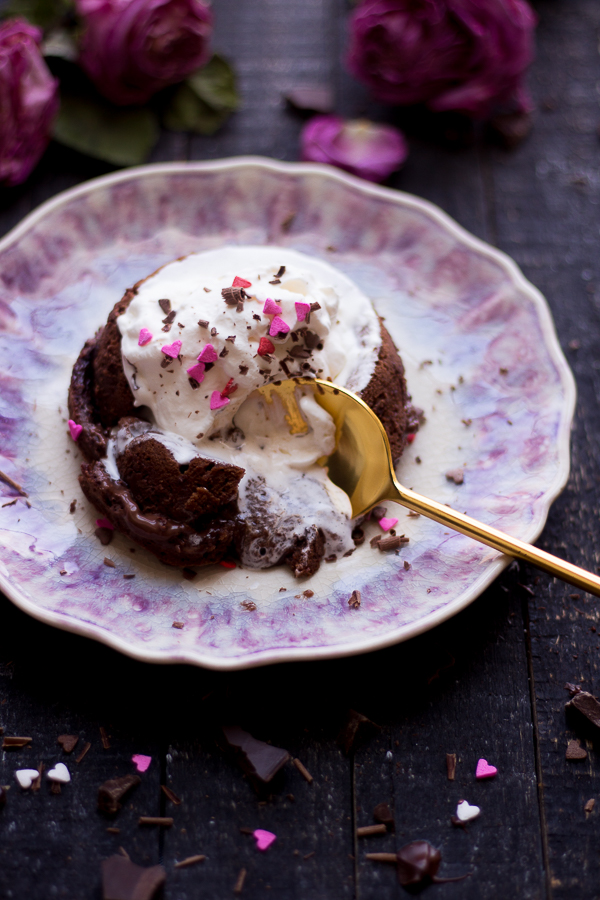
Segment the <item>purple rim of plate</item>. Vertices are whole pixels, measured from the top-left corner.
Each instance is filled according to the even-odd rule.
[[[410,195],[371,185],[326,166],[243,157],[219,161],[154,165],[117,172],[64,192],[36,209],[0,242],[0,469],[26,489],[30,505],[0,481],[0,587],[17,606],[40,621],[99,640],[139,660],[164,663],[187,662],[225,671],[276,662],[345,656],[381,648],[417,635],[456,614],[480,594],[511,560],[506,557],[391,504],[388,509],[411,540],[400,553],[382,554],[365,542],[350,558],[324,565],[313,578],[296,583],[286,569],[262,571],[208,567],[191,582],[118,536],[105,548],[94,535],[96,513],[82,496],[76,479],[81,458],[67,431],[66,394],[71,367],[83,343],[98,328],[126,288],[172,258],[228,244],[271,244],[296,249],[329,261],[356,281],[383,315],[405,361],[414,402],[426,410],[427,421],[400,462],[400,481],[529,542],[540,534],[552,502],[567,482],[569,471],[569,436],[575,401],[575,382],[561,351],[546,302],[508,257],[467,233],[438,208]],[[445,471],[464,468],[464,485],[448,482]],[[362,592],[359,610],[347,604],[354,589]],[[380,532],[377,522],[367,523],[367,537]]]

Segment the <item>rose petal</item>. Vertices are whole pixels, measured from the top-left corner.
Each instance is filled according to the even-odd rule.
[[[381,182],[402,165],[408,155],[408,146],[404,137],[398,130],[390,126],[377,124],[364,120],[346,121],[335,115],[313,117],[304,127],[301,135],[302,159],[306,161],[323,162],[331,164],[372,182]]]

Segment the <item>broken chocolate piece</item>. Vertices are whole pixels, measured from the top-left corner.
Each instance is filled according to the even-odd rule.
[[[380,726],[377,725],[365,716],[349,708],[346,721],[337,738],[337,742],[345,754],[348,755],[353,750],[376,732],[380,730]]]
[[[58,737],[57,741],[62,748],[65,753],[70,754],[75,748],[80,738],[76,735],[63,734]]]
[[[222,731],[228,745],[234,752],[239,765],[254,781],[265,784],[271,781],[276,774],[290,758],[288,751],[268,744],[255,738],[250,734],[237,726],[223,726]]]
[[[348,601],[349,606],[353,609],[358,609],[361,604],[361,592],[357,590],[353,590],[353,591]]]
[[[99,787],[98,794],[98,806],[99,810],[107,814],[112,815],[116,814],[121,807],[120,802],[128,791],[135,786],[141,783],[141,779],[137,775],[130,774],[108,780]]]
[[[171,310],[171,303],[169,299],[161,299],[158,301],[159,305],[165,314],[168,314]]]
[[[113,539],[114,534],[113,530],[105,527],[99,527],[95,529],[94,534],[99,540],[103,546],[109,545]]]
[[[145,868],[134,863],[127,857],[117,854],[102,861],[102,874],[103,900],[150,900],[165,882],[166,878],[166,870],[160,865]]]
[[[19,749],[25,747],[32,742],[32,737],[14,736],[5,736],[3,739],[2,749]]]
[[[576,688],[571,700],[566,703],[565,708],[566,711],[573,710],[579,713],[593,725],[600,729],[600,703],[593,695],[588,692]],[[568,690],[570,690],[575,686],[567,685]]]
[[[373,817],[375,821],[384,825],[389,831],[393,831],[395,822],[394,818],[388,803],[384,802],[377,804],[373,811]]]
[[[587,752],[584,748],[580,746],[580,742],[577,738],[569,741],[566,749],[565,758],[568,760],[578,760],[587,758]]]
[[[426,884],[427,882],[442,883],[462,880],[470,875],[470,873],[453,878],[439,878],[437,874],[441,861],[441,853],[428,842],[423,840],[418,840],[410,843],[401,848],[397,854],[397,875],[399,883],[403,886],[421,884]]]

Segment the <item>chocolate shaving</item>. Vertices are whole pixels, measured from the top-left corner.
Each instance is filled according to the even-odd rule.
[[[457,758],[455,753],[446,753],[447,776],[448,780],[453,781],[455,777],[457,762]]]
[[[242,288],[236,287],[227,287],[222,289],[221,294],[227,305],[232,306],[238,306],[238,304],[242,303],[246,296]]]
[[[176,312],[177,311],[173,310],[161,321],[166,325],[171,325],[174,320],[176,316]]]
[[[32,781],[30,789],[32,792],[36,792],[40,789],[42,776],[44,771],[44,765],[41,761],[38,766],[38,774],[36,778]]]
[[[375,834],[383,834],[387,832],[386,826],[383,824],[377,824],[375,825],[364,826],[356,828],[356,837],[362,837],[369,836]]]
[[[103,561],[105,566],[113,568],[117,568],[115,562],[111,559],[107,557],[105,557]]]
[[[314,302],[310,304],[310,311],[313,312],[317,311],[321,309],[321,305],[317,302]]]
[[[110,749],[111,745],[106,731],[104,727],[100,726],[99,728],[101,739],[102,744],[104,749]]]
[[[165,356],[163,360],[162,360],[160,364],[161,368],[165,369],[166,368],[172,363],[172,359],[168,357]]]
[[[206,856],[202,854],[198,854],[193,856],[188,857],[174,864],[174,869],[181,868],[191,866],[205,861]]]
[[[77,765],[78,764],[82,761],[88,752],[91,747],[91,743],[90,742],[86,742],[81,752],[75,761]]]
[[[364,743],[367,738],[372,736],[375,732],[380,731],[380,727],[365,716],[349,708],[346,720],[337,738],[338,745],[342,748],[343,752],[347,755],[354,749]]]
[[[307,359],[311,357],[311,353],[308,349],[298,346],[294,346],[289,349],[289,354],[292,358]]]
[[[120,828],[116,827],[107,827],[106,830],[107,833],[116,835],[120,834]]]
[[[142,825],[166,827],[172,827],[174,820],[172,817],[148,816],[140,816],[138,820],[138,825]]]
[[[151,900],[166,880],[166,872],[163,866],[158,865],[147,868],[136,865],[129,858],[119,854],[115,854],[102,862],[102,894],[103,900]]]
[[[311,331],[307,330],[303,332],[304,341],[306,346],[309,350],[314,350],[317,346],[320,340],[318,335]]]
[[[2,749],[20,749],[32,743],[32,737],[12,736],[5,736],[3,739]]]
[[[376,545],[381,552],[385,552],[397,549],[403,545],[409,543],[409,538],[403,535],[397,535],[384,538],[380,538]],[[373,541],[371,541],[371,545],[373,546]]]
[[[246,868],[242,868],[239,873],[233,889],[233,894],[241,894],[244,884],[247,872]]]
[[[361,604],[361,592],[357,590],[353,590],[353,591],[348,601],[349,606],[353,609],[358,609]]]
[[[220,358],[223,358],[227,356],[229,352],[227,348],[223,347],[219,355]]]
[[[68,754],[72,753],[76,746],[80,738],[76,735],[64,734],[58,737],[57,741],[62,748],[64,752]]]
[[[313,777],[299,759],[293,757],[292,761],[294,765],[308,783],[313,783]]]
[[[24,497],[28,497],[28,495],[21,486],[20,484],[19,484],[3,472],[0,469],[0,480],[4,481],[6,484],[15,490]]]
[[[161,785],[161,789],[167,798],[175,805],[180,805],[182,801],[169,787],[165,785]]]
[[[248,366],[244,365],[239,365],[239,370],[241,375],[246,375],[248,371]]]
[[[261,320],[262,322],[261,316],[256,313],[253,313],[253,319],[260,322]]]
[[[269,783],[290,758],[288,751],[268,744],[255,738],[250,734],[237,726],[223,726],[222,731],[228,746],[235,754],[236,760],[244,772],[250,776],[255,783],[264,784]]]
[[[208,328],[209,324],[209,321],[205,320],[198,320],[198,325],[203,328]]]
[[[580,746],[580,742],[577,738],[569,741],[566,749],[565,758],[568,760],[578,760],[587,758],[587,751]]]
[[[279,278],[272,279],[274,280],[269,281],[269,284],[274,285],[280,284],[281,282]]]
[[[236,335],[230,335],[225,338],[226,341],[234,343],[236,339]]]
[[[185,627],[185,623],[180,621],[175,621],[172,623],[172,627],[176,629],[182,629]]]
[[[286,267],[285,265],[281,265],[278,271],[275,276],[276,278],[280,278],[284,275],[286,271]]]
[[[139,776],[131,774],[107,780],[98,788],[98,808],[100,811],[110,815],[116,814],[121,807],[120,802],[127,793],[135,786],[141,783]]]
[[[124,579],[129,580],[130,580],[136,577],[137,576],[133,573],[124,573],[123,576]]]
[[[104,527],[97,527],[94,532],[95,535],[99,540],[103,546],[109,545],[113,539],[114,533],[113,529],[111,529]]]
[[[218,333],[216,327],[212,327],[210,331],[211,336],[214,337],[218,335]]]
[[[393,831],[395,826],[395,821],[388,803],[383,802],[378,804],[377,804],[373,811],[373,817],[375,821],[386,826],[387,830]]]
[[[166,315],[167,314],[171,311],[171,301],[168,299],[160,299],[158,302],[160,307]]]
[[[359,527],[355,527],[352,532],[352,538],[356,546],[359,546],[364,543],[365,539],[365,535],[363,530]]]
[[[254,611],[258,608],[255,602],[251,600],[245,600],[240,603],[241,607],[248,611]]]
[[[77,500],[75,499],[71,501],[69,508],[69,513],[72,514],[75,512],[77,504]]]

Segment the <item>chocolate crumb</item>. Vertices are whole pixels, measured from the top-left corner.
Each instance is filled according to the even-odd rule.
[[[239,368],[240,374],[245,375],[247,374],[248,370],[248,366],[244,365],[239,365]]]
[[[72,514],[75,512],[77,504],[77,499],[75,499],[71,501],[69,508],[69,513]]]
[[[136,577],[137,576],[133,573],[124,573],[123,576],[124,579],[129,580],[130,580]]]
[[[170,365],[172,361],[169,357],[165,356],[163,360],[161,361],[160,366],[161,368],[165,369]]]
[[[116,565],[113,560],[107,557],[105,557],[103,561],[105,566],[113,568],[116,568]]]
[[[11,487],[19,493],[22,497],[28,497],[27,493],[22,487],[22,486],[0,470],[0,480],[4,481],[7,485]]]
[[[97,527],[94,532],[95,535],[99,540],[103,546],[107,546],[112,542],[114,534],[113,530],[105,527]]]
[[[158,302],[160,307],[165,314],[168,314],[171,310],[171,303],[169,299],[160,299]]]
[[[587,813],[591,813],[593,810],[595,806],[595,800],[596,799],[592,798],[586,802],[584,806],[584,812]]]
[[[312,783],[314,779],[312,775],[308,771],[299,759],[293,757],[292,761],[297,769],[308,783]]]
[[[175,820],[171,817],[151,816],[140,816],[138,820],[138,825],[142,825],[166,827],[172,827]]]
[[[349,708],[346,720],[337,738],[337,742],[347,756],[355,747],[363,743],[365,739],[373,735],[376,731],[380,731],[380,727],[365,716]]]
[[[596,727],[600,729],[600,704],[596,698],[590,693],[576,689],[576,692],[572,698],[565,706],[566,711],[572,710],[576,711]]]
[[[241,894],[244,884],[247,872],[246,868],[242,868],[239,873],[233,889],[233,894]]]
[[[303,593],[302,596],[303,596],[308,599],[313,597],[315,592],[310,589],[306,589]],[[285,590],[285,589],[286,588],[282,589]]]
[[[91,747],[91,743],[90,742],[86,742],[81,752],[75,761],[77,765],[78,764],[82,761],[88,752]]]
[[[565,757],[568,760],[578,760],[587,758],[587,752],[584,748],[580,746],[580,741],[577,739],[573,739],[568,742]]]
[[[246,610],[249,611],[255,611],[257,608],[257,604],[250,600],[243,600],[245,601],[241,601],[240,606]]]
[[[353,590],[353,591],[348,601],[349,606],[353,609],[358,609],[361,604],[361,592],[357,590]]]
[[[234,343],[236,339],[236,335],[230,335],[225,338],[226,341]]]
[[[175,805],[180,805],[182,801],[169,787],[165,785],[161,785],[161,789],[167,798]]]
[[[134,787],[141,783],[141,779],[137,775],[130,774],[123,776],[107,780],[98,788],[98,808],[100,811],[110,815],[116,814],[121,807],[120,802],[127,793]]]
[[[208,328],[209,324],[209,322],[210,321],[201,319],[202,320],[198,320],[198,325],[203,328]],[[207,290],[206,287],[205,290]]]
[[[388,803],[384,802],[377,804],[373,811],[373,817],[375,821],[386,826],[387,830],[392,831],[394,830],[395,822],[394,818]]]
[[[363,530],[359,527],[355,527],[353,531],[351,536],[356,546],[359,546],[364,543],[365,539],[365,535]]]
[[[22,749],[32,743],[32,737],[14,736],[4,736],[2,745],[2,749]]]
[[[211,336],[214,337],[218,335],[218,333],[216,327],[212,327],[210,331]]]
[[[76,735],[64,734],[58,737],[57,741],[62,748],[64,752],[68,754],[72,753],[76,746],[80,738]]]
[[[174,864],[174,869],[181,868],[191,866],[205,861],[206,856],[202,854],[198,854],[193,856],[188,857]]]
[[[411,564],[406,560],[404,560],[403,565],[403,566],[405,570],[409,570],[411,568]]]
[[[116,834],[114,835],[120,834],[120,828],[111,826],[106,828],[106,832],[112,834]]]
[[[364,826],[356,828],[356,837],[362,837],[369,836],[375,834],[383,834],[387,832],[386,824],[376,824],[374,825]]]
[[[167,325],[171,325],[174,320],[176,316],[176,311],[174,310],[170,312],[169,312],[167,316],[162,320],[163,324]]]
[[[185,626],[185,622],[175,621],[172,623],[172,627],[176,629],[183,629]]]
[[[110,741],[107,733],[104,727],[100,726],[99,728],[101,739],[102,745],[105,750],[111,747]]]
[[[229,352],[227,348],[223,347],[219,354],[219,358],[223,358],[227,356]]]
[[[446,479],[453,482],[457,485],[463,484],[464,480],[464,471],[459,468],[447,471],[445,474]]]
[[[128,858],[118,853],[102,861],[102,894],[103,900],[151,900],[166,880],[166,872],[163,866],[159,865],[146,868],[137,865]]]
[[[457,762],[457,758],[455,753],[446,753],[447,776],[448,780],[453,781],[455,778],[456,768]]]
[[[274,285],[280,284],[281,282],[279,278],[275,278],[275,279],[269,281],[269,284]]]

